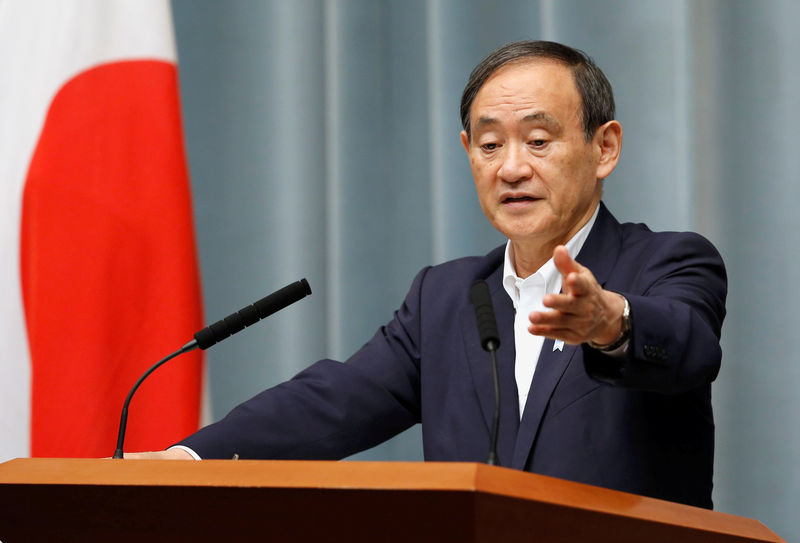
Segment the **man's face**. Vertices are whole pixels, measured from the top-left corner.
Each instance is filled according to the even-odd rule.
[[[565,243],[588,219],[601,195],[598,166],[601,153],[597,137],[591,142],[585,142],[581,116],[582,102],[569,68],[555,61],[534,59],[507,64],[496,71],[479,90],[470,109],[471,139],[463,131],[460,137],[469,157],[481,207],[494,227],[514,242],[534,242],[538,244]]]

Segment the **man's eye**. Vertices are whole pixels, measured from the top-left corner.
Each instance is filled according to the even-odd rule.
[[[531,140],[530,144],[535,147],[542,147],[546,145],[547,141],[546,140],[538,139],[534,139],[536,140]]]
[[[492,151],[498,148],[498,144],[496,143],[485,143],[487,144],[482,144],[481,147],[484,151]]]

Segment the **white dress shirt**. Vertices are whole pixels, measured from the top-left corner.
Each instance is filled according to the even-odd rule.
[[[524,279],[517,276],[513,262],[513,250],[509,239],[506,246],[503,276],[503,286],[511,299],[515,310],[514,331],[516,355],[515,360],[515,375],[519,400],[519,413],[522,417],[534,374],[545,338],[541,336],[536,336],[528,332],[529,314],[533,311],[543,311],[550,310],[541,304],[546,293],[560,293],[562,278],[555,265],[552,258],[548,261],[532,275]],[[590,219],[566,244],[569,255],[574,259],[580,251],[597,217],[599,210],[599,205]],[[562,350],[564,344],[562,340],[555,340],[553,350]]]

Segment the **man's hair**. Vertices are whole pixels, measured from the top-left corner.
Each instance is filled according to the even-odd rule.
[[[472,72],[462,95],[460,110],[462,125],[468,136],[471,137],[470,118],[470,108],[478,92],[490,76],[503,66],[511,62],[541,59],[553,60],[562,63],[571,69],[576,86],[582,100],[582,120],[585,140],[590,142],[598,127],[615,118],[615,106],[611,85],[601,70],[588,55],[581,51],[558,43],[547,41],[519,41],[502,46],[484,59]]]

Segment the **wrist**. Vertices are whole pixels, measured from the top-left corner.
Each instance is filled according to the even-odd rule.
[[[623,303],[623,306],[620,317],[616,320],[619,324],[619,332],[615,339],[609,342],[603,343],[588,340],[587,344],[592,348],[604,352],[613,351],[619,348],[629,340],[631,326],[630,317],[630,306],[628,300],[620,294],[613,293],[620,298]]]

